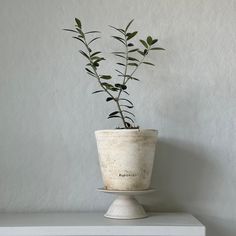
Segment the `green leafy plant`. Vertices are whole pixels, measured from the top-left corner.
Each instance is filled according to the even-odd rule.
[[[121,119],[124,127],[120,127],[125,129],[138,128],[135,124],[135,116],[131,110],[134,106],[132,102],[128,98],[129,94],[127,91],[128,82],[133,81],[140,81],[134,75],[137,70],[142,64],[147,65],[154,66],[153,62],[146,61],[147,55],[152,51],[166,50],[163,48],[155,46],[159,39],[153,39],[150,35],[145,39],[140,39],[139,41],[142,47],[136,47],[132,41],[139,31],[130,31],[130,27],[133,21],[132,19],[125,28],[117,28],[113,26],[109,26],[119,35],[114,35],[111,37],[121,44],[123,50],[112,52],[113,55],[120,59],[116,64],[119,68],[115,68],[117,75],[116,79],[109,74],[99,74],[99,66],[105,59],[102,55],[101,51],[96,51],[92,49],[92,44],[101,37],[96,35],[101,33],[98,31],[84,31],[81,22],[78,18],[75,18],[75,29],[63,29],[75,34],[73,38],[81,42],[84,46],[84,50],[79,51],[87,60],[88,62],[85,67],[86,72],[97,80],[100,89],[93,92],[93,94],[104,93],[107,95],[106,100],[108,102],[114,102],[117,109],[108,115],[108,119],[115,118]]]

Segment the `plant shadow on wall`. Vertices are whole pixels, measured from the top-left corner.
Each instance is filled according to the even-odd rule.
[[[155,161],[153,169],[152,183],[151,186],[156,188],[156,192],[139,198],[140,202],[142,202],[146,210],[150,211],[167,212],[188,212],[196,216],[207,228],[207,234],[222,236],[220,235],[235,236],[235,232],[229,232],[231,228],[221,222],[216,224],[217,219],[213,221],[212,217],[213,213],[209,213],[206,208],[206,204],[210,204],[214,205],[215,198],[217,194],[220,194],[221,184],[222,182],[220,178],[223,174],[219,166],[213,159],[209,158],[209,147],[207,148],[196,145],[189,142],[185,142],[168,138],[169,139],[160,138],[158,141]]]
[[[186,142],[180,142],[179,140],[175,140],[160,138],[158,141],[156,155],[156,159],[153,172],[152,185],[156,187],[157,191],[153,197],[154,202],[153,202],[155,210],[162,211],[180,211],[185,210],[181,204],[183,201],[185,204],[190,204],[198,198],[198,194],[202,192],[206,175],[205,171],[210,163],[208,163],[201,148]]]

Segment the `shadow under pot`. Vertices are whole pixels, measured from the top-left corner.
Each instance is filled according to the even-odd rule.
[[[99,157],[99,161],[105,189],[111,190],[130,191],[149,189],[150,185],[154,160],[158,132],[156,130],[148,129],[139,130],[139,129],[115,129],[113,130],[101,130],[95,131],[96,138]]]

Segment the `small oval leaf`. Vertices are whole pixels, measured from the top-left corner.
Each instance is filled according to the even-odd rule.
[[[140,41],[146,49],[147,47],[148,49],[148,47],[147,43],[143,40],[140,40]]]
[[[138,32],[136,31],[132,33],[129,33],[125,36],[127,36],[127,41],[134,37]]]
[[[127,99],[123,98],[121,98],[118,100],[126,101],[131,105],[133,106],[133,103]]]
[[[166,50],[164,48],[158,47],[154,47],[154,48],[149,49],[151,50]]]
[[[95,91],[91,94],[101,93],[99,92],[104,92],[104,90],[96,90],[98,91]]]
[[[127,86],[122,84],[117,84],[119,83],[115,84],[115,86],[122,89],[122,90],[126,90],[127,88]]]
[[[156,39],[152,40],[151,46],[152,45],[154,45],[158,40],[159,39]]]
[[[135,61],[139,62],[139,60],[135,58],[131,57],[128,57],[128,60],[133,61]]]
[[[100,76],[102,79],[108,80],[112,78],[110,75],[104,75]]]
[[[134,20],[133,18],[128,24],[126,27],[125,31],[126,33],[128,29]]]
[[[80,50],[79,52],[88,59],[89,59],[89,57],[84,51]]]
[[[109,117],[112,116],[117,115],[115,114],[121,113],[119,111],[115,111],[111,113],[110,112]]]
[[[118,65],[125,66],[123,63],[115,63]]]
[[[65,31],[76,33],[77,33],[77,31],[70,29],[62,29]]]
[[[136,63],[128,63],[128,65],[132,66],[136,66],[137,68],[138,64]]]
[[[83,33],[85,34],[98,33],[102,33],[99,31],[90,31],[88,32]]]
[[[75,21],[77,25],[80,29],[82,28],[81,21],[77,18],[75,18]]]
[[[106,98],[107,103],[108,102],[114,99],[111,97],[107,97],[109,98]]]
[[[113,115],[115,116],[110,116],[106,119],[115,118],[122,118],[119,116]]]
[[[102,53],[100,51],[96,51],[98,52],[93,52],[95,53],[91,54],[91,58],[92,57],[96,55]]]
[[[153,41],[151,36],[149,36],[148,35],[147,40],[148,45],[152,45],[152,43]]]
[[[101,38],[102,37],[97,37],[93,39],[87,44],[89,45],[96,40]]]
[[[155,66],[153,63],[147,62],[142,62],[145,64]]]

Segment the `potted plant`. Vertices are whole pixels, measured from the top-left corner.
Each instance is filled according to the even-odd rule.
[[[135,77],[135,73],[141,65],[149,65],[154,66],[153,63],[146,61],[147,56],[154,51],[164,50],[163,48],[155,46],[159,39],[154,39],[149,35],[145,40],[140,38],[141,48],[135,46],[132,40],[139,33],[136,31],[130,31],[130,27],[133,21],[132,19],[125,28],[118,28],[110,26],[117,34],[111,37],[123,46],[120,51],[111,52],[120,60],[116,64],[115,70],[117,74],[116,78],[108,74],[101,74],[99,71],[99,66],[105,59],[100,51],[93,50],[92,44],[100,38],[99,31],[85,31],[79,19],[75,17],[75,29],[63,29],[76,34],[72,37],[82,43],[84,50],[78,51],[86,58],[87,62],[85,69],[88,74],[96,79],[99,89],[93,92],[93,94],[103,93],[106,97],[106,102],[114,103],[116,109],[108,115],[108,119],[119,119],[123,126],[110,130],[100,130],[95,132],[97,143],[100,165],[105,189],[112,190],[144,190],[149,188],[152,173],[152,169],[155,155],[155,150],[157,138],[157,131],[149,129],[141,129],[135,123],[135,116],[131,110],[134,106],[128,97],[127,87],[129,83],[139,81],[139,79]]]

